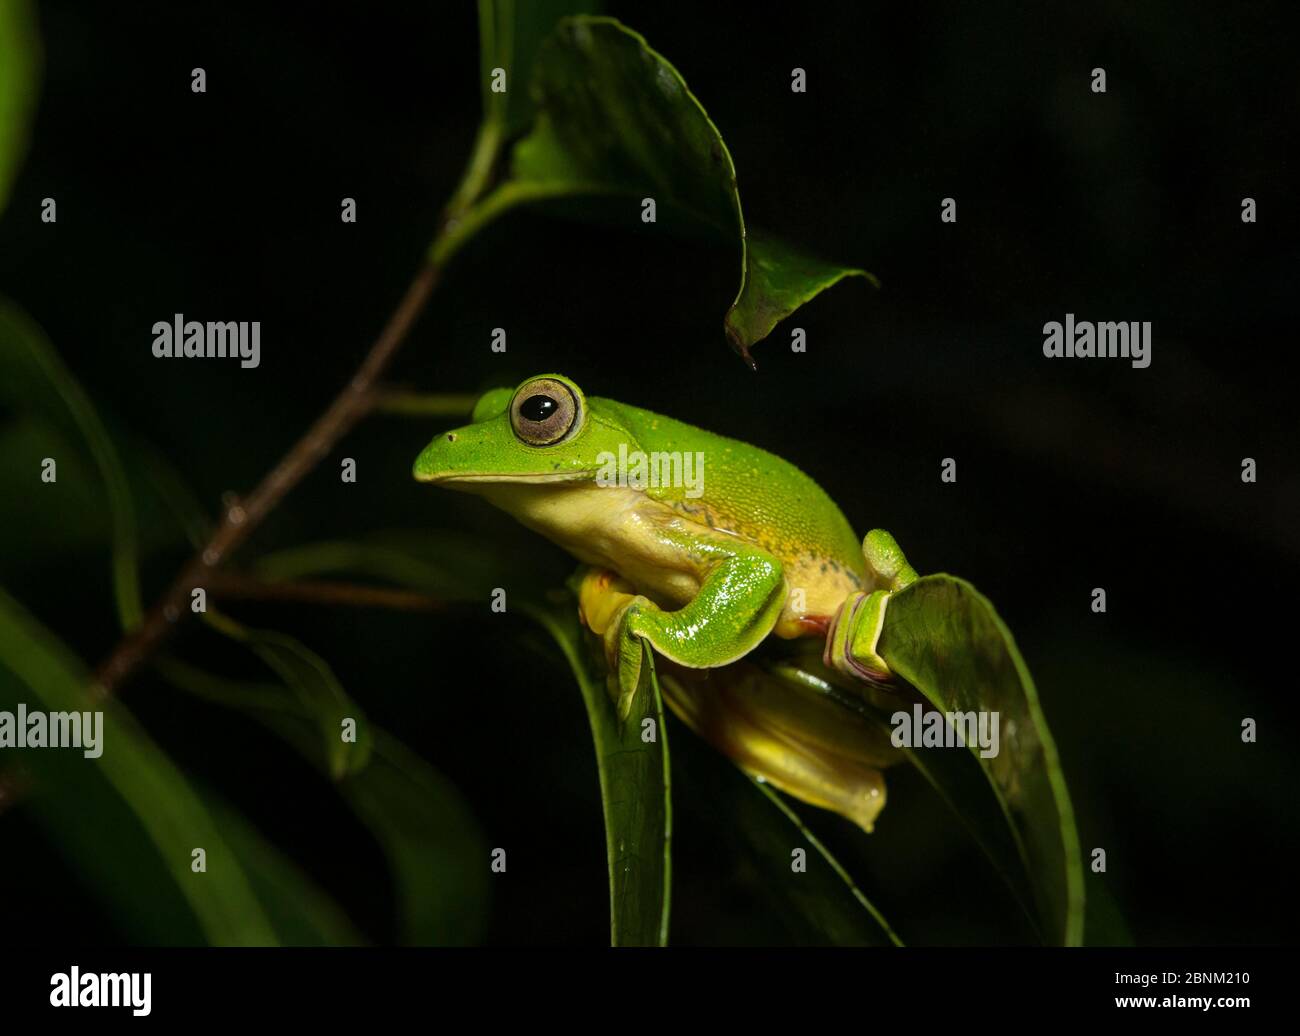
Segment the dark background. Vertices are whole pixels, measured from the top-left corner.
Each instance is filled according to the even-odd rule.
[[[748,220],[823,256],[872,269],[883,290],[848,281],[814,301],[757,348],[753,374],[726,347],[721,320],[737,283],[737,256],[640,227],[568,222],[542,210],[512,214],[458,256],[392,375],[425,391],[470,392],[556,369],[586,388],[762,445],[800,464],[834,496],[857,529],[889,528],[919,569],[965,575],[995,601],[1035,674],[1070,782],[1084,847],[1108,850],[1107,885],[1139,943],[1292,942],[1298,769],[1287,730],[1295,680],[1276,660],[1293,652],[1300,482],[1295,463],[1294,285],[1300,271],[1295,169],[1300,81],[1277,5],[971,5],[903,14],[896,5],[801,3],[768,14],[747,5],[608,4],[680,70],[729,143]],[[251,487],[346,381],[413,273],[468,156],[479,115],[476,20],[472,4],[371,4],[344,12],[313,4],[41,4],[46,70],[31,152],[0,230],[0,286],[40,322],[101,411],[165,452],[206,505]],[[263,605],[237,611],[246,620],[294,632],[328,658],[353,696],[458,784],[492,844],[511,847],[511,874],[494,885],[488,938],[497,942],[601,942],[608,924],[601,821],[592,748],[581,703],[562,664],[531,646],[523,623]],[[373,939],[389,940],[391,906],[377,846],[272,738],[143,674],[124,694],[136,714],[193,778],[220,790],[332,891]],[[868,842],[830,816],[816,820],[908,942],[1011,940],[979,859],[914,774],[893,772],[890,807]],[[356,431],[260,530],[247,552],[388,528],[452,527],[525,538],[484,503],[413,484],[408,468],[439,423],[375,417]],[[678,781],[673,940],[745,942],[799,938],[707,802]],[[64,860],[20,810],[1,819],[0,882],[23,890],[32,915],[7,918],[6,931],[130,941],[79,888],[84,861]],[[33,565],[14,529],[4,583],[91,662],[117,640],[103,552],[71,550]],[[262,321],[262,366],[154,360],[150,325],[178,311],[198,319]],[[1151,320],[1154,362],[1045,360],[1041,326],[1069,312],[1085,320]],[[185,555],[177,543],[149,555],[144,584],[151,599]],[[341,456],[358,459],[358,485],[338,482]],[[341,197],[358,199],[359,223],[339,222]],[[789,327],[807,329],[808,353],[790,353]],[[940,483],[940,458],[957,458],[958,483]],[[58,199],[58,224],[38,220],[44,196]],[[1259,743],[1240,743],[1244,716],[1259,721]],[[1241,458],[1258,460],[1258,484],[1240,482]],[[1258,200],[1258,224],[1240,222],[1242,197]],[[944,196],[957,198],[959,222],[939,222]],[[207,69],[208,93],[190,93],[192,67]],[[1107,589],[1108,613],[1090,612],[1091,588]],[[792,67],[807,69],[808,93],[790,92]],[[1108,93],[1090,92],[1093,67],[1107,69]],[[495,326],[509,333],[506,355],[488,349]],[[690,734],[673,724],[673,751],[692,751]]]

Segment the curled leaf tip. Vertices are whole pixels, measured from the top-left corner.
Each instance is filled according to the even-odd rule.
[[[747,344],[742,337],[736,334],[730,322],[731,311],[735,309],[734,304],[728,312],[728,319],[724,321],[724,330],[729,343],[733,350],[752,371],[757,371],[757,365]]]

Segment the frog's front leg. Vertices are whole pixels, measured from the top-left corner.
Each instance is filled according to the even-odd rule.
[[[645,596],[633,593],[630,583],[602,570],[589,570],[580,586],[580,605],[586,625],[603,636],[612,674],[611,693],[615,694],[620,718],[628,715],[640,676],[644,640],[663,656],[685,667],[702,669],[724,666],[747,654],[771,632],[781,613],[787,593],[782,566],[775,557],[756,547],[727,536],[702,537],[697,531],[678,538],[667,526],[660,530],[660,543],[676,542],[689,562],[704,574],[698,593],[679,610],[665,611]]]
[[[892,536],[887,532],[877,529],[868,533],[862,542],[871,590],[850,594],[839,608],[828,632],[824,655],[824,662],[847,675],[872,682],[888,682],[893,674],[877,650],[890,595],[917,580],[917,573],[908,562]]]

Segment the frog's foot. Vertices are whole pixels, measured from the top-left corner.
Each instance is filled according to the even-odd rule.
[[[616,573],[607,569],[588,567],[581,571],[578,586],[579,612],[580,621],[603,639],[609,670],[606,689],[617,705],[620,717],[625,717],[630,711],[633,696],[639,681],[643,654],[641,642],[631,633],[635,614],[651,603],[643,596],[637,595],[631,584]]]
[[[878,529],[868,533],[863,542],[863,552],[868,568],[869,584],[877,588],[867,592],[855,592],[846,599],[835,615],[827,635],[824,658],[826,664],[847,675],[873,683],[889,683],[892,679],[892,672],[877,649],[890,596],[915,581],[917,575],[890,534]]]
[[[619,720],[626,719],[630,712],[635,694],[639,685],[644,656],[643,639],[647,639],[644,618],[650,611],[659,612],[658,608],[644,596],[634,595],[622,605],[604,632],[605,653],[608,665],[607,690],[616,704]]]
[[[827,665],[849,676],[873,683],[888,683],[893,675],[887,664],[877,651],[877,645],[882,629],[890,591],[879,590],[869,593],[855,592],[848,597],[836,613],[827,636],[823,660]]]

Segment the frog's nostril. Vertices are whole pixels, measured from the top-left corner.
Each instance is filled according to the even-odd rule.
[[[447,433],[447,442],[455,442],[457,439],[456,433]]]

